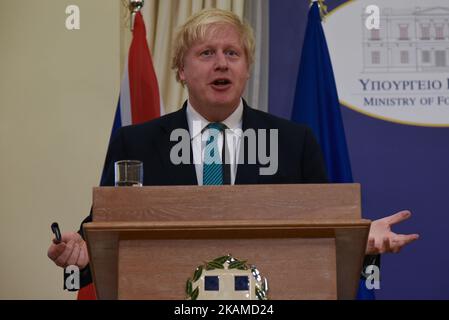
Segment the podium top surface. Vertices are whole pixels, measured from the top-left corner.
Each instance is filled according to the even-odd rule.
[[[291,184],[289,185],[245,185],[223,186],[159,186],[137,187],[99,187],[93,189],[93,217],[95,222],[130,221],[196,221],[253,220],[257,221],[283,219],[283,220],[314,219],[361,219],[360,184]]]

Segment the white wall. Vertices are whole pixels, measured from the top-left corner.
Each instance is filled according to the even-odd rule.
[[[52,237],[50,225],[53,221],[59,222],[62,231],[77,230],[81,221],[88,213],[90,208],[92,187],[98,184],[117,101],[120,81],[120,0],[37,0],[8,1],[0,0],[0,7],[0,299],[54,299],[75,298],[74,294],[63,292],[62,271],[48,259],[46,253]],[[81,12],[81,30],[69,31],[65,28],[66,13],[64,9],[71,4],[78,5]]]

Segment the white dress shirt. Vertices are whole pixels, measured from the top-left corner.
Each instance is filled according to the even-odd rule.
[[[191,106],[190,102],[187,103],[187,118],[191,140],[193,156],[197,178],[198,185],[203,185],[203,171],[204,153],[207,141],[210,135],[210,130],[206,129],[202,134],[203,129],[211,123],[202,116]],[[229,150],[230,169],[230,176],[231,184],[234,185],[236,176],[238,155],[242,133],[242,125],[243,101],[241,100],[239,105],[233,113],[228,118],[221,122],[226,125],[229,129],[225,129],[226,137],[227,150]],[[223,133],[220,132],[218,142],[218,149],[220,153],[220,158],[222,157],[223,139]]]

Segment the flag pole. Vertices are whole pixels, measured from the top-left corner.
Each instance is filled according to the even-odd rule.
[[[314,2],[318,2],[318,5],[320,12],[321,19],[324,20],[326,15],[328,14],[327,7],[326,3],[325,5],[325,0],[310,0],[310,5],[312,6]]]
[[[129,5],[128,7],[130,11],[131,15],[130,24],[130,28],[132,32],[133,30],[135,17],[136,13],[140,11],[144,4],[144,0],[129,0]]]

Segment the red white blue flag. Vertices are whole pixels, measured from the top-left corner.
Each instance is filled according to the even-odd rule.
[[[127,63],[125,65],[124,73],[121,85],[120,95],[111,134],[111,140],[119,128],[123,126],[138,124],[160,117],[163,112],[163,105],[160,97],[158,84],[149,48],[147,43],[145,26],[142,15],[139,11],[135,17],[133,32],[133,37],[129,51]],[[95,290],[93,283],[80,289],[78,293],[78,300],[91,300],[96,299]]]

